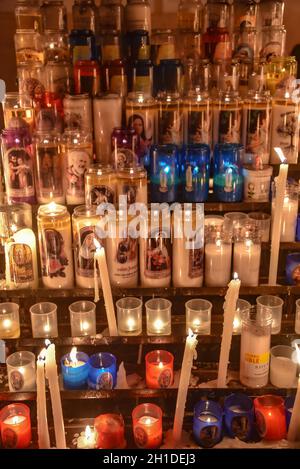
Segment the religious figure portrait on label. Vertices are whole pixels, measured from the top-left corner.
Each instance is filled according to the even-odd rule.
[[[67,178],[67,192],[69,195],[80,196],[84,194],[85,184],[85,174],[90,166],[90,157],[88,153],[84,151],[80,150],[69,151],[68,157]]]
[[[171,244],[170,239],[164,239],[162,232],[158,232],[155,237],[148,239],[146,243],[145,264],[145,276],[152,278],[164,278],[169,276],[171,272]]]
[[[65,278],[66,276],[65,267],[69,265],[69,261],[64,251],[64,240],[62,235],[57,231],[53,229],[45,229],[43,236],[42,249],[42,253],[43,276],[46,277],[55,278],[60,277]]]
[[[34,190],[33,173],[32,164],[32,160],[30,156],[25,149],[19,149],[15,148],[8,151],[7,154],[7,161],[9,174],[9,178],[8,182],[11,189],[14,191],[26,193],[30,191]]]
[[[24,283],[29,282],[34,280],[33,263],[32,254],[31,250],[29,246],[24,244],[13,244],[10,248],[9,252],[10,270],[10,275],[13,282],[18,283]]]
[[[39,180],[40,188],[41,192],[47,193],[52,192],[53,196],[63,194],[63,171],[59,155],[56,148],[46,148],[39,148],[38,151],[39,175]]]

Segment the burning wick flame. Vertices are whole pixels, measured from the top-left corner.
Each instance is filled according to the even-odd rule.
[[[70,363],[67,359],[67,361],[72,367],[76,367],[78,363],[77,356],[77,348],[75,347],[73,347],[71,351],[69,356],[70,358]]]
[[[94,239],[94,244],[96,248],[97,251],[99,251],[103,248],[102,247],[98,240],[96,239]]]
[[[235,272],[233,275],[234,280],[238,280],[239,278],[238,273]]]
[[[41,361],[45,361],[46,359],[46,355],[47,351],[45,347],[40,353],[38,357],[38,360]]]
[[[87,426],[85,430],[85,437],[88,441],[91,440],[92,436],[92,432],[90,426]]]

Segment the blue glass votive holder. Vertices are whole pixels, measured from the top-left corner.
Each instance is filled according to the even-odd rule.
[[[252,399],[245,395],[241,394],[232,394],[226,398],[224,403],[225,423],[226,430],[228,435],[232,438],[237,438],[243,441],[249,441],[253,435],[254,427],[254,408]]]
[[[287,255],[286,262],[286,281],[288,285],[300,285],[300,253],[292,253]]]
[[[290,396],[286,398],[285,403],[286,421],[287,427],[287,431],[288,431],[292,415],[294,405],[295,401],[295,396]]]
[[[212,401],[201,401],[194,407],[193,428],[193,434],[196,441],[201,447],[206,448],[210,448],[214,446],[221,441],[222,437],[222,423],[223,411],[220,405]]]
[[[88,380],[89,370],[89,356],[82,352],[77,352],[76,357],[77,363],[72,362],[70,354],[63,356],[61,360],[61,369],[62,371],[64,388],[67,390],[77,390],[86,389]]]
[[[151,148],[151,154],[150,158],[151,162],[150,175],[151,201],[153,203],[172,203],[177,201],[179,196],[180,178],[180,165],[178,149],[176,145],[156,145]]]
[[[219,144],[215,146],[214,155],[214,193],[218,201],[223,202],[241,202],[243,199],[243,185],[242,158],[243,146],[238,144]]]
[[[187,145],[183,151],[182,174],[182,181],[184,202],[193,203],[202,203],[208,200],[210,172],[210,146],[203,144],[195,144],[191,145]]]
[[[97,353],[99,354],[92,355],[89,360],[90,370],[89,368],[88,384],[88,388],[96,390],[112,390],[116,386],[117,382],[117,360],[115,356],[109,353]]]
[[[296,241],[299,242],[300,240],[300,215],[298,215],[297,220],[296,238]]]

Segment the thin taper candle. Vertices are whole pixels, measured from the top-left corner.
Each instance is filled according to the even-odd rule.
[[[38,358],[37,363],[37,419],[38,437],[38,441],[39,449],[50,449],[50,441],[48,425],[47,416],[46,392],[45,381],[45,367],[46,353],[46,349],[44,349]]]
[[[299,441],[300,441],[300,376],[299,374],[298,382],[297,391],[294,404],[290,423],[288,433],[288,441],[292,442]],[[298,344],[296,343],[295,345],[296,347],[298,362],[300,365],[300,352]]]

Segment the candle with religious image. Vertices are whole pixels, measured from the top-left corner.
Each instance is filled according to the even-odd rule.
[[[1,436],[2,444],[5,449],[27,449],[30,445],[32,435],[31,428],[30,409],[27,405],[18,403],[14,404],[11,404],[3,408],[0,413],[1,431]]]
[[[179,93],[174,91],[175,92],[169,92],[161,93],[158,98],[158,108],[157,129],[156,133],[157,139],[157,143],[160,145],[172,144],[177,145],[182,145],[184,138],[183,111],[183,105]]]
[[[92,165],[88,170],[85,175],[85,200],[87,206],[98,206],[102,204],[117,204],[117,195],[116,174],[112,166],[106,165],[96,164],[98,165]]]
[[[127,205],[130,206],[134,204],[141,204],[148,205],[148,194],[147,177],[147,173],[144,167],[137,165],[129,168],[125,168],[117,172],[117,192],[118,196],[117,200],[119,204],[121,195],[125,197],[127,201]]]
[[[39,131],[34,136],[34,147],[36,171],[35,170],[36,180],[36,185],[37,199],[39,204],[46,204],[52,202],[63,204],[65,203],[64,183],[63,172],[63,156],[61,152],[60,140],[57,134],[53,132],[45,132]]]
[[[66,207],[52,203],[48,205],[44,205],[39,208],[37,221],[38,221],[39,244],[40,248],[42,277],[44,286],[49,289],[72,288],[74,283],[73,264],[72,242],[71,225],[70,216]]]
[[[219,97],[213,102],[213,118],[214,122],[213,139],[214,144],[237,144],[241,143],[242,117],[242,102],[237,92],[232,91],[232,85],[229,85],[229,88],[219,94]]]
[[[179,194],[180,172],[180,160],[177,146],[172,144],[166,145],[156,145],[152,147],[150,159],[151,160],[150,179],[151,201],[152,203],[157,202],[161,203],[165,202],[170,203],[175,202],[178,198]]]
[[[273,57],[281,57],[285,55],[286,39],[286,30],[284,26],[277,24],[273,24],[275,25],[263,27],[261,31],[261,40],[260,38],[261,47],[259,55],[263,61],[269,61]]]
[[[165,389],[171,387],[173,383],[174,377],[173,366],[174,368],[174,356],[170,352],[163,350],[155,350],[147,354],[145,358],[146,366],[146,384],[149,389]]]
[[[4,118],[4,124],[6,129],[10,127],[11,120],[16,118],[20,119],[29,125],[32,130],[34,126],[34,112],[32,98],[25,94],[21,94],[17,92],[13,92],[11,93],[6,93],[5,99],[2,103]]]
[[[212,143],[212,103],[207,92],[201,92],[199,88],[195,91],[190,91],[187,97],[184,101],[184,120],[185,142],[189,144],[206,144],[210,146]]]
[[[103,65],[102,66],[102,89],[106,92],[117,94],[122,98],[126,97],[128,92],[128,86],[126,70],[127,64],[122,58],[122,52],[121,35],[117,34],[113,31],[101,36],[101,52]]]
[[[63,137],[62,149],[64,160],[64,172],[66,199],[68,205],[79,205],[85,203],[85,175],[93,161],[93,147],[91,134],[75,131],[66,131]]]
[[[66,95],[63,102],[64,110],[64,118],[66,130],[76,130],[91,133],[93,132],[92,107],[92,103],[91,99],[88,94],[81,94],[79,95]]]

